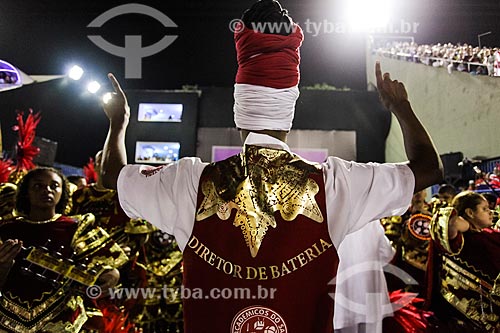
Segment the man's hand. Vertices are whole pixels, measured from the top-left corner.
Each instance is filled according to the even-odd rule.
[[[397,119],[402,131],[405,150],[409,162],[408,165],[412,171],[415,177],[415,182],[414,193],[441,182],[443,178],[443,170],[441,160],[435,148],[429,135],[413,111],[409,102],[407,92],[403,84],[395,80],[391,80],[389,73],[382,74],[379,62],[376,62],[375,69],[378,90],[381,102]]]
[[[107,103],[103,103],[103,109],[110,122],[110,126],[103,150],[101,165],[101,178],[103,186],[110,189],[117,189],[117,182],[120,171],[127,163],[127,159],[125,143],[125,133],[129,122],[130,114],[130,110],[126,96],[113,74],[109,73],[108,77],[113,85],[114,91]]]
[[[121,87],[119,83],[112,73],[109,73],[108,76],[112,85],[114,90],[111,94],[111,98],[107,102],[103,103],[103,108],[106,115],[112,124],[115,123],[119,124],[123,123],[127,123],[130,116],[130,108],[126,96]]]
[[[9,239],[8,240],[1,244],[0,247],[0,268],[8,267],[10,268],[14,262],[14,260],[17,255],[20,251],[23,245],[22,241]]]
[[[400,109],[398,107],[403,103],[408,102],[408,95],[403,83],[399,82],[396,80],[391,80],[389,72],[382,75],[380,64],[377,60],[375,67],[375,71],[377,83],[377,87],[379,94],[380,99],[383,105],[390,111],[394,113]]]
[[[0,289],[2,288],[7,278],[11,268],[14,263],[15,258],[20,251],[23,245],[22,241],[15,239],[9,239],[0,245]]]

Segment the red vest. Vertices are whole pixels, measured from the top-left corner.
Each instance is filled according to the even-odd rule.
[[[252,332],[267,333],[333,333],[333,313],[334,299],[329,294],[334,293],[335,286],[330,282],[336,275],[338,264],[338,255],[328,232],[324,183],[322,173],[318,172],[308,175],[319,185],[319,192],[314,196],[325,220],[319,223],[299,214],[294,221],[284,221],[279,211],[275,212],[276,228],[269,227],[256,256],[252,257],[240,228],[232,224],[236,214],[234,208],[228,220],[222,220],[215,214],[205,219],[195,222],[192,235],[184,251],[184,288],[183,292],[185,333],[248,333]],[[198,208],[204,198],[202,191],[202,182],[208,177],[203,173],[198,192]]]

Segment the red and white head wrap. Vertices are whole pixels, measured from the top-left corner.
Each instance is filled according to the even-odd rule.
[[[237,54],[238,68],[234,93],[234,117],[235,123],[238,128],[249,130],[278,130],[287,131],[291,128],[294,115],[296,101],[299,95],[298,85],[300,76],[299,68],[300,60],[299,49],[303,40],[303,31],[297,24],[293,24],[292,33],[286,36],[282,35],[262,33],[245,27],[238,29],[234,36]]]

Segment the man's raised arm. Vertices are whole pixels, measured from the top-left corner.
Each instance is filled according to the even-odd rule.
[[[114,75],[110,73],[108,77],[113,85],[114,91],[111,95],[111,98],[103,106],[104,111],[110,122],[110,126],[103,149],[101,172],[102,181],[104,186],[111,189],[116,189],[118,177],[121,170],[127,163],[127,158],[125,144],[125,137],[126,129],[129,123],[130,111],[126,96],[120,86]]]
[[[390,111],[395,115],[400,125],[403,135],[404,144],[407,157],[409,161],[409,166],[413,172],[415,177],[415,193],[430,186],[441,182],[443,178],[443,169],[441,159],[434,146],[430,137],[425,129],[414,113],[409,102],[406,90],[403,84],[395,80],[391,80],[389,73],[382,74],[379,62],[376,62],[376,72],[377,86],[381,102]]]

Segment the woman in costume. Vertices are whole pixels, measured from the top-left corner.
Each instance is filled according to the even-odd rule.
[[[432,219],[431,226],[431,234],[440,255],[434,256],[434,265],[429,266],[429,275],[434,277],[434,291],[439,292],[444,300],[468,319],[470,326],[467,331],[500,332],[500,260],[497,256],[500,252],[500,232],[491,228],[492,226],[493,213],[489,208],[488,201],[480,194],[470,191],[466,191],[459,194],[453,199],[451,207],[441,208]]]
[[[58,171],[51,168],[37,168],[28,172],[19,183],[16,201],[16,208],[18,217],[3,221],[0,225],[0,237],[3,241],[0,247],[0,330],[11,332],[80,332],[88,317],[84,304],[84,294],[85,286],[99,284],[104,291],[115,285],[119,277],[116,267],[124,263],[128,259],[117,245],[109,241],[109,236],[101,229],[92,227],[93,215],[75,216],[64,216],[69,199],[69,189],[67,179]]]

